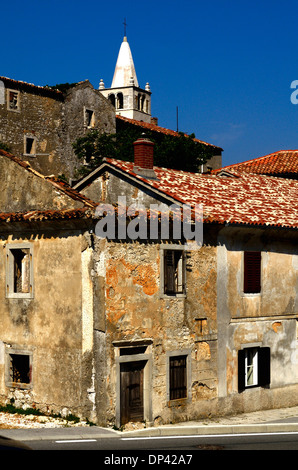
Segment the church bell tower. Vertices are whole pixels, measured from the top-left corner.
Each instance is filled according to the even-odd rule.
[[[105,97],[109,99],[114,106],[116,111],[116,114],[133,119],[150,123],[151,121],[151,93],[149,83],[146,83],[145,89],[140,88],[138,82],[132,55],[128,41],[125,33],[119,52],[117,60],[112,83],[110,88],[106,88],[102,79],[100,81],[99,86],[99,90]]]

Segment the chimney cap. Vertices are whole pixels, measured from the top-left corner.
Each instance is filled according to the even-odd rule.
[[[154,142],[150,140],[150,139],[144,131],[139,138],[138,136],[138,139],[132,144],[140,143],[145,141],[145,142],[150,144],[153,145],[154,145]]]
[[[147,179],[156,179],[156,175],[153,168],[153,148],[155,144],[146,136],[146,133],[142,133],[140,137],[133,143],[134,147],[134,164],[133,171],[140,176],[144,177]]]

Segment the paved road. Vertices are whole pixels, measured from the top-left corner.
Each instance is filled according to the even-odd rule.
[[[128,432],[121,432],[99,427],[89,427],[0,430],[0,434],[27,444],[34,450],[102,450],[104,456],[114,451],[124,452],[135,451],[151,452],[155,451],[178,452],[184,452],[191,449],[195,456],[197,450],[230,450],[243,449],[298,450],[298,407],[271,411],[265,412],[258,412],[210,421],[181,423],[175,426],[166,425]]]
[[[193,455],[195,459],[196,452],[200,450],[298,450],[298,433],[280,432],[282,433],[255,433],[207,435],[170,436],[142,437],[123,438],[119,437],[93,437],[72,438],[72,437],[60,439],[24,440],[23,443],[27,444],[33,450],[101,450],[101,458],[111,458],[112,455],[117,456],[126,455],[130,456],[137,455],[141,452],[141,457],[148,460],[149,455],[153,464],[153,456],[160,454],[164,455],[165,453],[171,456],[177,455],[184,456],[185,460],[187,455]],[[139,458],[139,464],[143,460]]]

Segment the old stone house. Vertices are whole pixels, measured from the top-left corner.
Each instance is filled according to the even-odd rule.
[[[0,214],[0,287],[3,299],[0,309],[0,396],[2,402],[13,400],[18,404],[55,412],[72,413],[103,425],[121,425],[129,421],[145,421],[149,423],[163,423],[268,408],[297,405],[297,320],[298,316],[297,181],[288,179],[246,174],[230,176],[193,174],[153,166],[153,145],[144,138],[135,144],[136,160],[132,163],[108,159],[96,170],[79,182],[76,189],[42,176],[5,153],[0,157],[9,162],[6,182],[15,201],[14,210]],[[174,203],[179,207],[203,205],[203,243],[196,247],[187,243],[190,236],[171,237],[174,221],[170,216],[170,236],[162,231],[162,210]],[[23,202],[11,174],[17,171],[22,172],[34,194],[30,208]],[[105,235],[102,230],[111,221],[115,221],[115,229]],[[146,229],[136,238],[137,226],[147,222]],[[39,199],[52,190],[52,201]]]
[[[75,171],[81,163],[79,163],[72,146],[73,142],[91,129],[98,129],[102,132],[115,133],[115,111],[113,106],[99,91],[94,89],[88,80],[70,86],[64,92],[48,87],[42,87],[0,76],[0,140],[10,146],[13,154],[25,161],[29,161],[31,166],[45,175],[64,175],[68,178],[74,177]]]

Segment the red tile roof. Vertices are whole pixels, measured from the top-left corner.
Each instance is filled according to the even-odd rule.
[[[270,175],[282,176],[289,177],[294,176],[298,177],[298,150],[281,150],[265,156],[253,159],[243,162],[227,166],[222,169],[229,170],[233,171],[259,174]],[[213,172],[217,173],[222,170],[214,170]]]
[[[179,132],[178,132],[165,128],[159,126],[154,124],[136,120],[125,117],[124,116],[116,115],[116,119],[120,120],[132,125],[140,127],[144,129],[145,129],[162,134],[177,137],[179,136]],[[194,141],[201,143],[207,146],[210,146],[219,150],[222,151],[223,149],[217,146],[203,141],[195,138]],[[187,136],[189,135],[185,134],[183,135]]]
[[[289,179],[241,173],[232,177],[207,174],[190,173],[176,170],[154,167],[155,173],[158,179],[146,179],[133,172],[133,163],[112,159],[105,159],[106,163],[132,177],[160,194],[165,195],[178,202],[191,205],[202,204],[205,222],[240,224],[248,225],[298,228],[298,181]]]
[[[78,209],[54,210],[45,210],[21,212],[4,213],[0,212],[0,222],[27,222],[52,220],[60,220],[75,219],[90,218],[94,216],[94,210],[86,207]]]

